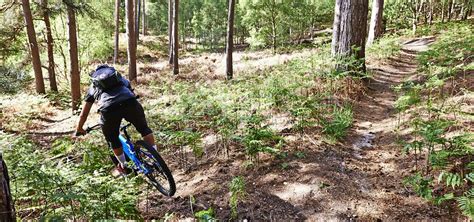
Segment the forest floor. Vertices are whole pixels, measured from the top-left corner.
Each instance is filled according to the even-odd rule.
[[[424,220],[457,220],[459,216],[451,206],[437,207],[425,201],[403,185],[402,180],[412,172],[413,160],[401,154],[395,133],[398,119],[393,105],[397,97],[392,87],[417,74],[416,54],[426,49],[435,40],[434,36],[409,40],[403,43],[401,52],[389,59],[368,64],[368,68],[373,74],[365,92],[354,105],[354,123],[348,134],[342,142],[332,143],[324,142],[319,133],[308,131],[304,133],[283,135],[288,147],[295,151],[300,151],[300,156],[290,155],[284,159],[276,159],[267,154],[262,154],[258,164],[251,168],[243,167],[246,158],[243,153],[231,153],[228,157],[216,158],[211,161],[202,161],[186,169],[180,166],[175,155],[165,155],[165,159],[170,163],[177,185],[177,192],[173,198],[167,198],[150,190],[141,197],[138,204],[141,215],[144,219],[156,219],[172,213],[174,218],[192,221],[195,212],[211,208],[215,210],[217,219],[228,220],[230,216],[228,182],[236,175],[242,175],[246,182],[246,199],[238,206],[238,218],[253,221],[349,221],[355,220],[370,221],[387,220],[391,221]],[[34,129],[29,128],[32,135],[37,135],[43,145],[49,143],[52,137],[71,133],[77,120],[76,116],[71,117],[70,111],[56,110],[48,118],[33,120]],[[264,52],[248,54],[244,52],[235,53],[236,70],[263,69],[271,66],[285,63],[291,59],[304,57],[314,53],[310,48],[296,53],[284,55],[274,55]],[[223,66],[222,54],[210,55],[182,59],[183,73],[203,72],[207,68],[210,78],[222,78]],[[168,69],[167,62],[141,63],[141,70],[145,73],[154,73]],[[158,77],[151,75],[145,81]],[[91,119],[99,118],[96,113]],[[13,104],[19,101],[9,101]]]
[[[228,219],[230,215],[228,204],[230,196],[226,184],[235,175],[243,175],[247,183],[247,198],[239,207],[238,214],[239,218],[254,221],[348,221],[355,220],[370,221],[389,220],[394,221],[443,219],[452,221],[459,217],[454,209],[436,207],[417,196],[402,184],[402,180],[412,172],[413,160],[401,154],[396,135],[397,118],[393,104],[398,97],[392,87],[411,77],[416,76],[417,66],[415,57],[418,52],[427,50],[434,37],[425,37],[411,40],[403,43],[401,52],[388,60],[367,65],[373,74],[366,92],[354,106],[354,118],[355,122],[344,142],[333,144],[322,142],[319,134],[308,132],[301,135],[288,135],[284,139],[293,150],[299,150],[305,154],[303,158],[290,156],[284,160],[261,161],[256,167],[248,170],[241,168],[245,160],[244,155],[231,156],[230,158],[207,162],[194,166],[192,170],[174,172],[178,184],[176,198],[164,198],[159,195],[145,196],[139,205],[144,218],[157,218],[171,212],[178,218],[192,220],[194,212],[212,207],[217,213],[217,219]]]

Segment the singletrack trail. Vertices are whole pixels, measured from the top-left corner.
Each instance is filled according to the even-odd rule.
[[[247,201],[240,205],[238,212],[239,218],[254,221],[382,221],[456,220],[457,215],[453,215],[454,210],[434,206],[417,196],[402,184],[402,179],[412,171],[412,160],[402,154],[394,132],[397,125],[397,118],[393,105],[397,97],[391,87],[416,76],[417,67],[416,58],[417,53],[428,49],[429,45],[436,40],[433,36],[405,41],[400,53],[381,64],[367,66],[374,75],[368,85],[368,89],[359,102],[354,105],[354,114],[355,122],[344,142],[333,145],[318,142],[318,135],[306,134],[300,137],[291,134],[285,138],[289,146],[306,153],[304,158],[289,157],[284,160],[263,161],[252,170],[242,170],[243,156],[232,156],[226,160],[201,163],[186,172],[178,169],[174,172],[178,187],[176,197],[171,199],[166,199],[152,194],[144,196],[140,203],[140,210],[145,219],[159,217],[172,212],[181,219],[192,220],[193,212],[212,207],[216,212],[218,219],[227,220],[230,216],[230,209],[228,205],[229,195],[227,185],[234,175],[243,175],[247,183]],[[284,170],[281,164],[287,164]],[[195,202],[190,202],[191,197]]]
[[[433,36],[405,41],[399,54],[376,64],[368,64],[368,68],[373,73],[373,77],[368,83],[368,89],[353,106],[355,123],[343,142],[335,144],[324,143],[319,132],[306,132],[300,135],[290,134],[284,135],[286,143],[293,151],[300,151],[304,157],[289,156],[283,159],[262,155],[259,163],[249,168],[244,167],[245,157],[243,153],[235,152],[228,157],[199,161],[188,167],[181,167],[180,155],[164,153],[164,158],[172,170],[177,186],[177,192],[173,198],[167,198],[148,187],[140,197],[138,207],[143,219],[157,219],[171,213],[175,214],[175,219],[193,221],[195,212],[213,207],[218,220],[230,220],[229,194],[228,183],[237,175],[243,176],[246,182],[246,200],[238,206],[238,218],[253,221],[429,221],[435,220],[454,221],[458,219],[454,209],[434,206],[416,195],[402,184],[403,179],[411,173],[413,165],[412,159],[402,154],[400,147],[396,142],[397,115],[393,106],[397,96],[392,88],[407,79],[418,78],[417,71],[416,55],[420,52],[428,49],[429,45],[436,40]],[[72,116],[68,110],[59,110],[47,118],[38,120],[41,124],[27,132],[37,139],[45,148],[54,138],[71,133],[77,121],[77,116]],[[284,63],[295,58],[305,57],[318,52],[311,50],[304,50],[298,53],[274,56],[263,53],[246,54],[242,53],[236,57],[238,69],[250,71]],[[191,77],[195,73],[196,78],[219,78],[222,66],[221,55],[216,54],[183,60],[184,73],[188,73]],[[165,63],[143,63],[143,79],[158,80],[161,72],[166,70]],[[99,117],[93,112],[88,123],[94,123]],[[193,71],[197,67],[208,71]],[[206,73],[211,76],[202,75],[198,73]],[[146,90],[145,86],[138,90]]]

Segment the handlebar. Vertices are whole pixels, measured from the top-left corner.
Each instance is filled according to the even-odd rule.
[[[120,127],[121,132],[122,131],[126,130],[126,127],[127,129],[130,125],[131,127],[131,123],[129,123],[125,125]]]
[[[85,129],[86,133],[89,133],[93,131],[101,128],[103,124],[101,123],[94,125],[90,127],[88,127]],[[130,125],[131,127],[131,123],[129,123],[120,127],[120,131],[125,131]],[[82,134],[76,133],[76,136],[82,136],[86,134]]]
[[[92,131],[99,129],[101,127],[102,127],[103,124],[99,123],[100,124],[97,124],[91,127],[87,127],[85,131],[88,133],[90,133]]]

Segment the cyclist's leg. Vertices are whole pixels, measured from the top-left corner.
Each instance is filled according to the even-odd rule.
[[[154,136],[152,131],[148,126],[143,108],[140,103],[136,102],[136,104],[133,104],[127,107],[127,112],[124,112],[124,118],[131,123],[132,123],[137,130],[142,136],[144,141],[148,143],[154,147],[156,149],[155,141]]]
[[[119,112],[111,112],[107,113],[102,113],[101,118],[102,123],[103,123],[102,127],[102,131],[110,147],[113,151],[115,156],[122,166],[123,167],[125,162],[126,162],[125,156],[123,152],[122,145],[118,137],[119,137],[119,130],[122,117]]]

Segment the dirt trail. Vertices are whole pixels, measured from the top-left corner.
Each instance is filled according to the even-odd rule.
[[[396,126],[396,115],[393,105],[397,97],[391,87],[400,83],[405,79],[416,76],[417,65],[415,57],[418,52],[427,50],[429,45],[434,41],[434,37],[425,37],[404,42],[401,52],[381,65],[368,66],[375,75],[368,85],[369,90],[355,106],[355,123],[345,142],[341,144],[331,145],[319,142],[318,134],[290,135],[286,139],[290,146],[305,153],[303,158],[291,155],[284,159],[270,159],[251,169],[243,169],[243,156],[232,156],[227,160],[220,160],[212,162],[204,162],[185,172],[174,166],[178,187],[177,198],[165,199],[159,196],[144,198],[139,205],[145,218],[161,217],[168,212],[174,212],[180,219],[191,219],[193,212],[211,207],[216,211],[219,219],[227,220],[231,214],[228,205],[229,195],[227,185],[234,175],[244,175],[247,185],[248,199],[239,207],[238,214],[240,219],[248,219],[252,221],[346,221],[359,220],[363,221],[438,220],[455,220],[454,210],[435,207],[417,196],[402,185],[403,178],[408,175],[413,165],[410,159],[401,154],[394,131]],[[193,205],[190,201],[191,196],[196,201]]]
[[[243,167],[245,156],[235,153],[227,159],[199,162],[190,169],[184,170],[177,164],[176,156],[167,154],[166,158],[172,165],[173,173],[177,182],[177,193],[174,198],[165,198],[158,193],[146,192],[139,201],[139,210],[145,219],[161,218],[168,213],[173,213],[180,219],[192,220],[194,212],[212,207],[216,212],[218,220],[228,220],[230,216],[228,183],[234,176],[243,175],[247,184],[247,198],[239,207],[238,212],[239,218],[254,221],[370,221],[443,220],[452,221],[457,219],[454,210],[436,207],[424,201],[402,185],[403,178],[408,175],[413,165],[410,159],[402,155],[396,141],[395,131],[397,120],[393,105],[397,97],[391,87],[400,83],[405,79],[416,76],[416,54],[427,49],[435,39],[431,37],[410,40],[405,42],[399,55],[389,58],[385,63],[367,66],[375,74],[368,86],[368,91],[354,107],[355,124],[344,142],[332,145],[321,142],[320,134],[309,132],[302,135],[286,135],[285,140],[294,151],[301,151],[301,156],[291,155],[281,159],[263,156],[259,165],[252,168]],[[242,70],[257,69],[284,63],[294,58],[305,57],[314,52],[309,49],[295,54],[272,56],[265,53],[237,54],[235,67]],[[77,118],[65,110],[46,120],[40,130],[33,130],[32,134],[52,135],[70,132]],[[183,66],[208,68],[210,74],[220,75],[222,55],[212,55],[204,57],[183,59]],[[148,66],[158,71],[166,68],[166,63],[155,63]],[[95,116],[88,121],[94,122]],[[190,198],[195,200],[192,204]]]

